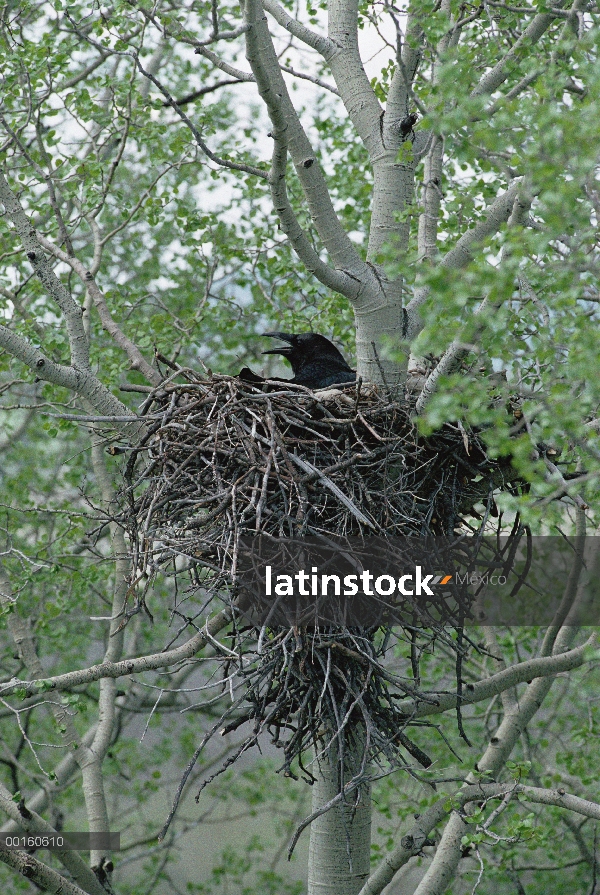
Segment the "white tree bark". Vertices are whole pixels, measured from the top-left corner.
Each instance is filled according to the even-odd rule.
[[[274,127],[272,134],[275,144],[270,180],[274,204],[283,228],[300,258],[325,285],[344,294],[352,303],[356,322],[358,375],[369,381],[386,382],[392,389],[404,379],[397,363],[387,357],[384,348],[387,339],[399,345],[405,332],[401,281],[389,282],[383,270],[374,260],[392,235],[397,235],[405,251],[408,235],[407,226],[397,224],[396,215],[412,197],[414,165],[395,166],[400,131],[387,148],[379,132],[379,123],[383,113],[362,66],[357,43],[357,3],[336,2],[331,4],[329,37],[316,40],[314,34],[294,21],[273,1],[264,4],[282,25],[318,50],[329,64],[342,100],[357,130],[376,162],[376,198],[374,202],[375,219],[368,264],[362,260],[337,218],[316,156],[289,97],[260,0],[247,0],[245,7],[247,56]],[[293,162],[317,231],[334,265],[335,270],[323,262],[302,230],[288,200],[285,185],[287,150]]]
[[[0,805],[2,809],[14,822],[18,830],[32,834],[59,835],[53,826],[28,806],[21,808],[13,801],[11,792],[0,783]],[[102,887],[94,873],[77,852],[68,850],[54,852],[58,858],[78,886],[90,895],[106,895],[106,890]]]
[[[86,668],[48,678],[42,676],[31,680],[23,680],[15,678],[0,687],[0,695],[11,695],[17,691],[22,692],[24,696],[39,694],[39,681],[45,681],[47,691],[70,689],[79,685],[107,678],[115,679],[126,675],[169,667],[193,656],[208,643],[215,645],[214,636],[231,622],[232,614],[230,609],[226,608],[208,620],[203,629],[192,637],[181,646],[163,652],[115,661],[106,660],[99,664]]]
[[[52,895],[91,895],[86,890],[67,880],[55,870],[23,851],[8,848],[0,843],[0,860],[26,878],[32,880],[42,891],[52,893]]]
[[[370,873],[371,796],[369,783],[361,783],[357,789],[351,789],[331,807],[312,821],[310,834],[308,895],[357,895]],[[312,800],[313,813],[318,812],[339,795],[342,784],[337,751],[333,746],[330,752],[318,758],[313,771],[317,779],[313,785]],[[356,774],[360,774],[363,758],[359,742],[354,752],[347,750],[345,754],[344,785],[348,784]]]
[[[399,869],[420,853],[429,835],[444,818],[459,811],[470,803],[502,798],[508,795],[519,795],[532,804],[553,805],[589,818],[600,819],[600,805],[566,792],[562,789],[546,789],[514,782],[504,783],[478,783],[463,788],[451,798],[441,799],[419,816],[409,833],[402,838],[401,843],[391,854],[386,857],[364,886],[358,895],[379,895],[392,880]],[[443,889],[437,888],[436,892],[443,893]]]

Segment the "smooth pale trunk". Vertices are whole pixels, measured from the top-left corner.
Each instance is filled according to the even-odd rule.
[[[369,876],[370,866],[371,795],[369,784],[360,787],[360,797],[358,805],[354,806],[356,790],[349,795],[346,802],[337,803],[334,807],[313,821],[310,833],[308,895],[357,895]],[[317,780],[313,785],[312,811],[316,811],[336,796],[340,787],[336,753],[333,749],[331,757],[323,756],[313,770]],[[354,768],[360,766],[361,753],[360,746],[353,755],[347,745],[345,781],[351,780]]]

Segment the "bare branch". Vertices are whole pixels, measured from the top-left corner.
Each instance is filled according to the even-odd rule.
[[[275,143],[272,168],[269,180],[273,194],[274,203],[283,227],[299,256],[324,284],[351,298],[356,298],[360,292],[361,276],[369,275],[369,271],[343,229],[335,213],[323,175],[309,140],[304,131],[287,91],[260,3],[256,0],[250,0],[246,5],[246,13],[250,27],[247,33],[247,57],[253,69],[261,96],[266,104],[273,125]],[[288,199],[285,184],[285,169],[288,148],[292,157],[317,230],[337,268],[352,274],[352,278],[332,269],[322,261],[299,226]]]
[[[167,90],[154,75],[143,67],[136,53],[133,58],[140,73],[150,80],[165,97],[166,105],[170,106],[187,126],[193,135],[196,142],[210,160],[222,167],[251,174],[265,180],[267,175],[263,169],[242,163],[233,162],[218,156],[211,151],[198,130]]]
[[[158,371],[148,363],[139,349],[123,332],[115,322],[109,310],[104,296],[97,284],[91,271],[87,269],[82,262],[60,249],[40,234],[37,235],[41,244],[58,259],[69,265],[79,277],[86,288],[98,312],[103,327],[111,336],[117,345],[125,352],[131,363],[131,368],[138,371],[153,385],[159,385],[162,379]]]
[[[194,43],[195,48],[195,53],[204,57],[214,64],[216,68],[235,79],[244,82],[252,82],[255,80],[253,75],[235,67],[223,60],[216,54],[207,48]]]
[[[69,294],[48,263],[32,226],[20,202],[10,188],[5,176],[0,171],[0,200],[4,204],[7,215],[12,221],[32,267],[49,296],[54,299],[63,313],[68,333],[72,360],[75,367],[81,370],[89,370],[89,345],[82,321],[82,309]]]
[[[335,50],[335,46],[332,40],[318,34],[299,22],[290,15],[288,11],[275,0],[264,0],[263,5],[265,10],[270,13],[277,22],[292,35],[298,38],[304,43],[321,54],[324,58],[328,58],[328,55]]]
[[[54,895],[90,895],[86,891],[68,880],[56,871],[24,851],[11,849],[0,843],[0,860],[25,877],[37,884],[39,888]]]
[[[132,58],[140,73],[156,86],[165,98],[167,105],[173,108],[176,113],[186,125],[193,135],[196,142],[209,159],[220,166],[233,170],[240,171],[265,179],[267,175],[263,169],[241,163],[232,162],[222,158],[213,153],[204,141],[199,131],[178,105],[176,101],[151,71],[143,67],[140,61],[138,51],[114,51],[114,55],[123,57]],[[76,34],[96,48],[102,50],[102,46],[79,28],[73,19],[67,11],[65,14]],[[206,50],[197,41],[186,40],[204,54]],[[155,18],[147,13],[146,17],[156,25]],[[242,72],[239,80],[246,80]],[[183,39],[180,35],[179,39]]]
[[[596,635],[592,634],[588,640],[574,649],[554,655],[533,658],[511,666],[485,679],[470,685],[464,689],[460,697],[461,705],[473,704],[490,698],[523,682],[529,682],[537,678],[548,678],[560,673],[579,667],[586,663],[589,652],[596,642]],[[422,703],[415,707],[414,717],[423,717],[442,713],[456,707],[458,699],[457,695],[444,693],[437,697],[437,705]]]
[[[208,620],[204,629],[196,634],[180,647],[163,652],[117,662],[107,661],[94,666],[45,679],[45,689],[52,691],[70,689],[81,684],[97,681],[103,678],[115,678],[171,666],[192,657],[209,642],[221,630],[232,620],[232,609],[226,608]],[[14,679],[4,684],[0,684],[0,694],[7,696],[18,692],[25,695],[39,694],[39,681],[24,681]]]
[[[198,42],[196,45],[202,47],[221,40],[231,40],[245,33],[246,28],[245,24],[235,29],[225,32],[220,32],[218,29],[218,22],[215,15],[213,19],[213,27],[218,30],[213,30],[213,33],[211,37],[205,41]],[[215,10],[216,6],[213,6],[213,10]]]
[[[117,417],[124,416],[132,419],[132,424],[122,424],[116,427],[126,433],[133,434],[143,428],[137,417],[110,392],[97,377],[88,370],[80,370],[75,367],[56,364],[22,337],[8,329],[5,325],[0,325],[0,347],[29,367],[38,378],[68,389],[87,399],[99,413]]]
[[[4,811],[18,826],[24,833],[43,834],[53,836],[58,835],[56,829],[42,817],[28,807],[24,810],[12,797],[10,792],[0,782],[0,806]],[[81,886],[88,895],[106,895],[106,890],[102,887],[94,873],[77,852],[69,850],[57,851],[55,853],[63,865],[71,875],[76,883]]]
[[[205,43],[187,35],[182,27],[178,27],[172,23],[169,27],[162,25],[153,14],[132,0],[130,0],[131,5],[136,7],[146,20],[152,23],[165,38],[170,36],[179,41],[195,48],[195,53],[202,56],[210,61],[220,70],[239,81],[254,81],[253,75],[236,68],[223,60],[215,53],[207,48]],[[214,42],[210,39],[209,43]]]
[[[211,85],[201,88],[190,93],[181,98],[176,100],[177,105],[180,107],[192,102],[201,97],[216,91],[224,87],[236,84],[248,83],[248,80],[242,80],[238,78],[230,78],[218,81]],[[165,102],[164,106],[168,107],[171,103]]]
[[[321,78],[297,71],[290,67],[284,65],[280,65],[281,70],[297,78],[309,81],[337,96],[341,96],[339,90],[334,86],[326,82]]]

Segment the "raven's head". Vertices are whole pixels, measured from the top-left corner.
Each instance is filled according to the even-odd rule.
[[[315,362],[327,362],[337,369],[352,373],[351,369],[333,343],[318,333],[264,333],[272,339],[280,339],[288,345],[282,345],[278,348],[271,348],[262,354],[280,354],[289,360],[295,375],[301,374],[302,369]]]

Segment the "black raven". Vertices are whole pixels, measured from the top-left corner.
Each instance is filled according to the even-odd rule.
[[[325,337],[316,333],[293,334],[280,332],[271,332],[264,335],[284,341],[287,345],[263,352],[263,354],[280,354],[290,362],[294,375],[290,382],[314,389],[319,389],[338,384],[354,382],[356,378],[355,372],[351,369],[338,349]]]

